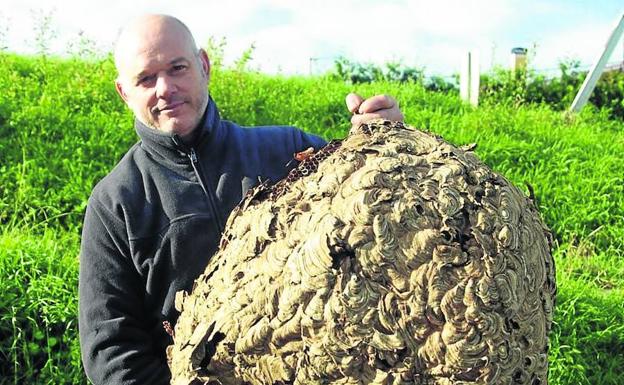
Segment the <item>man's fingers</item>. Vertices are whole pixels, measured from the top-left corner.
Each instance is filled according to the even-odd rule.
[[[351,92],[346,99],[347,106],[354,114],[351,119],[352,126],[357,126],[365,122],[375,119],[382,119],[396,121],[403,121],[404,117],[399,108],[397,101],[389,95],[377,95],[365,100],[360,96]]]
[[[363,101],[359,106],[359,114],[372,113],[381,110],[390,109],[398,107],[395,99],[387,95],[376,95]]]
[[[346,97],[345,101],[348,109],[350,113],[356,113],[356,112],[364,100],[360,95],[353,93],[349,93]]]

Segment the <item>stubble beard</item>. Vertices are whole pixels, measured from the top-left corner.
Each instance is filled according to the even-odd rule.
[[[176,134],[180,133],[173,127],[169,127],[166,131],[158,122],[158,116],[154,116],[151,112],[144,115],[137,114],[135,111],[135,117],[144,125],[157,131],[165,133]],[[209,101],[209,91],[207,90],[202,94],[198,100],[200,107],[198,110],[194,109],[196,113],[195,117],[194,122],[192,122],[193,127],[183,136],[189,136],[199,127],[197,127],[200,123],[208,105]]]

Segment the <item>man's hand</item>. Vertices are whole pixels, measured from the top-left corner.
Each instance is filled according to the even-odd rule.
[[[403,121],[404,117],[399,108],[397,101],[393,98],[387,95],[377,95],[364,100],[360,95],[353,93],[349,93],[346,97],[346,102],[348,110],[354,114],[351,119],[352,126],[357,126],[368,121],[375,119],[384,119],[398,121]]]

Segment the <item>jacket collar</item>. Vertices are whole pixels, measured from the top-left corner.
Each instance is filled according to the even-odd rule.
[[[141,140],[140,146],[157,159],[172,161],[176,163],[184,163],[188,162],[188,155],[191,148],[197,148],[202,147],[208,142],[213,142],[219,139],[222,135],[220,128],[221,124],[219,113],[214,101],[209,97],[207,106],[203,116],[198,126],[195,130],[193,140],[188,144],[183,143],[180,137],[176,134],[162,132],[147,126],[135,118],[135,129]]]

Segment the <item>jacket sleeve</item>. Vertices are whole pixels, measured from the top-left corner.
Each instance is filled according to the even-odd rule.
[[[306,148],[313,147],[317,151],[328,143],[325,140],[318,136],[311,134],[306,133],[299,130],[301,145],[298,146],[303,150],[308,149]]]
[[[170,377],[169,369],[164,359],[155,353],[144,314],[142,281],[132,263],[128,237],[124,220],[116,215],[92,197],[87,208],[83,230],[80,257],[79,286],[79,332],[82,358],[86,374],[95,385],[168,384]]]

